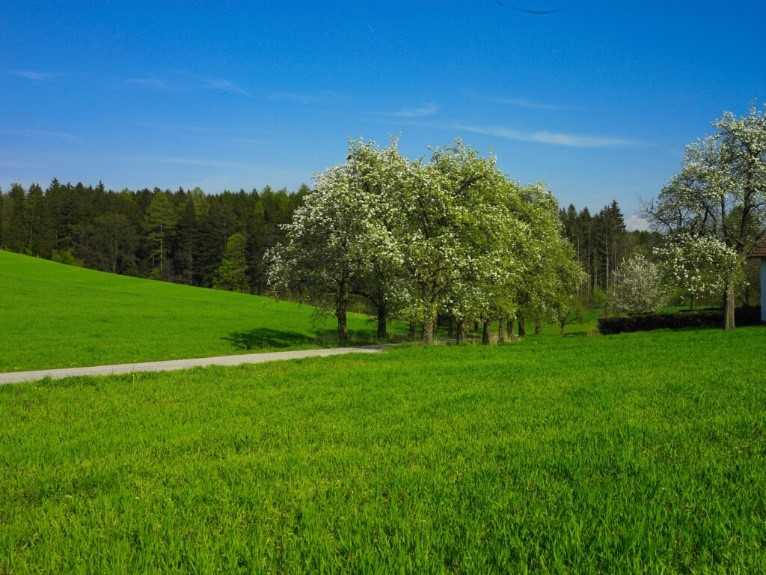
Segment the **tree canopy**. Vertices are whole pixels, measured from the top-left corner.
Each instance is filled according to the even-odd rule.
[[[448,147],[435,149],[428,160],[409,160],[402,156],[395,143],[385,149],[368,142],[352,142],[345,164],[328,169],[317,177],[315,189],[306,195],[291,222],[283,227],[286,238],[268,253],[270,284],[277,290],[291,292],[335,312],[340,340],[347,338],[345,319],[351,295],[364,296],[378,311],[379,335],[385,334],[385,322],[391,313],[422,324],[424,342],[433,342],[439,314],[446,314],[460,325],[470,319],[487,323],[494,318],[504,322],[526,305],[541,313],[556,313],[564,308],[557,303],[575,293],[583,276],[563,235],[554,197],[540,186],[523,187],[502,175],[493,158],[485,158],[460,142]]]
[[[715,133],[687,146],[681,170],[661,192],[649,211],[654,224],[673,238],[681,233],[691,238],[705,237],[714,238],[737,254],[736,270],[724,268],[725,276],[722,296],[725,302],[724,326],[733,329],[736,300],[736,282],[747,257],[766,232],[766,108],[759,110],[754,107],[744,116],[739,118],[728,112],[714,123]],[[686,255],[694,253],[693,247],[685,250]],[[700,267],[704,262],[697,262],[696,267]],[[686,256],[683,261],[690,262]]]

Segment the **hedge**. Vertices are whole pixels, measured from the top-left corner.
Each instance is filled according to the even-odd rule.
[[[622,317],[599,318],[598,323],[598,330],[605,335],[617,334],[624,332],[649,331],[659,329],[710,328],[721,328],[723,320],[723,312],[719,310],[708,310],[661,314],[650,314]],[[736,326],[761,325],[761,311],[759,307],[746,307],[736,309]]]

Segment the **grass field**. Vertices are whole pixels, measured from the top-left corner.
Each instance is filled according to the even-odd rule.
[[[313,307],[267,298],[109,274],[0,251],[0,372],[9,371],[221,355],[241,352],[335,345],[333,317],[318,318]],[[349,319],[351,334],[358,342],[372,337],[376,328],[368,317],[353,314]]]
[[[353,356],[246,367],[31,384],[0,388],[0,573],[174,572],[179,573],[329,572],[483,573],[487,572],[766,573],[766,328],[745,328],[729,334],[715,330],[634,334],[608,337],[532,337],[519,344],[496,347],[402,347],[378,356]]]

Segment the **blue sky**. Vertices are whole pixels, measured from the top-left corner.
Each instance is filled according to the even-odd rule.
[[[404,152],[411,156],[426,155],[428,146],[446,144],[458,137],[486,153],[494,153],[504,171],[521,182],[546,182],[563,203],[596,208],[617,198],[630,216],[678,169],[684,145],[710,131],[710,123],[726,109],[741,114],[754,102],[766,100],[766,3],[534,0],[477,0],[473,2],[134,2],[12,2],[0,11],[0,184],[5,190],[12,181],[46,183],[55,176],[64,181],[102,182],[113,188],[200,186],[208,192],[264,186],[295,187],[325,167],[343,161],[347,139],[362,137],[384,143],[397,136]]]

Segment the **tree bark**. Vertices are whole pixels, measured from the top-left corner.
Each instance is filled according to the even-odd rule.
[[[339,280],[335,297],[335,304],[336,308],[335,313],[337,321],[337,330],[339,343],[346,343],[348,340],[347,317],[348,305],[349,301],[348,286],[346,280]]]
[[[409,338],[410,340],[414,340],[416,339],[417,331],[417,325],[415,321],[412,319],[409,323]]]
[[[490,324],[489,320],[482,320],[482,345],[489,345],[490,341]]]
[[[525,319],[523,315],[519,314],[518,317],[518,334],[520,338],[525,337],[526,335],[526,326]]]
[[[447,338],[451,339],[455,337],[455,327],[456,321],[453,315],[449,317],[448,325],[448,329]]]
[[[388,313],[385,305],[379,305],[377,308],[377,339],[386,339],[387,335],[387,317]]]
[[[455,332],[456,344],[461,345],[464,340],[464,320],[460,320],[456,321]]]
[[[513,341],[514,333],[514,320],[512,319],[508,319],[507,328],[508,337],[510,341]]]
[[[348,341],[347,318],[347,305],[345,301],[338,302],[336,309],[336,315],[338,327],[337,326],[338,336],[339,343],[345,343]]]
[[[506,325],[506,321],[504,317],[500,317],[498,320],[498,335],[497,342],[500,344],[505,343],[506,339],[506,332],[505,327]]]
[[[733,285],[730,283],[727,287],[725,297],[725,305],[724,330],[733,330],[736,326],[735,318],[736,302],[736,293]]]
[[[434,344],[434,332],[435,318],[429,314],[429,316],[425,318],[423,326],[423,330],[422,339],[424,344],[429,345]]]

